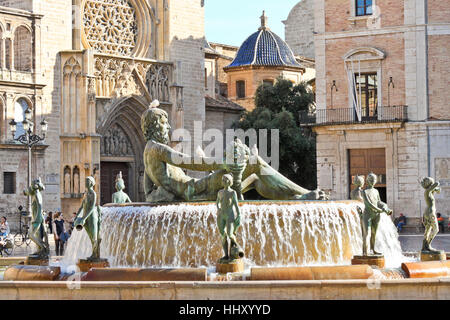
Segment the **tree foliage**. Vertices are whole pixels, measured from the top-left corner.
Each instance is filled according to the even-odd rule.
[[[234,128],[246,130],[253,128],[257,130],[262,129],[266,129],[270,132],[271,129],[279,129],[279,155],[280,165],[279,172],[298,184],[309,189],[314,189],[317,187],[316,166],[316,141],[311,129],[300,127],[299,116],[299,111],[309,110],[314,102],[314,97],[312,92],[308,88],[306,83],[301,83],[295,86],[291,81],[279,78],[274,85],[262,84],[257,90],[255,98],[255,102],[256,108],[250,112],[246,112],[238,122],[234,124]],[[270,153],[270,144],[268,147]]]

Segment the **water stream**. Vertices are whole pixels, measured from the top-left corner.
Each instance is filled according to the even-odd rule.
[[[353,255],[361,254],[362,240],[359,215],[356,208],[363,205],[356,202],[300,202],[293,204],[276,203],[244,203],[241,208],[241,227],[238,233],[238,241],[245,250],[247,266],[280,266],[349,265]],[[179,204],[154,207],[108,207],[102,208],[103,215],[101,252],[103,257],[108,258],[112,267],[212,267],[222,255],[221,240],[216,224],[217,212],[215,204]],[[377,235],[376,250],[385,254],[387,268],[399,267],[402,261],[406,259],[402,254],[396,228],[389,217],[383,213]],[[85,231],[74,231],[66,247],[66,254],[62,262],[63,268],[74,266],[79,258],[85,258],[91,254],[91,245]]]

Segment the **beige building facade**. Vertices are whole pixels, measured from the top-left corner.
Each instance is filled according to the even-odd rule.
[[[294,54],[305,57],[313,60],[315,56],[314,33],[315,24],[314,19],[314,0],[301,0],[292,8],[286,20],[283,21],[285,28],[285,40],[292,50]]]
[[[144,170],[142,154],[145,143],[140,127],[140,116],[155,98],[169,114],[172,128],[185,128],[193,133],[195,120],[206,124],[205,94],[204,9],[201,0],[151,0],[147,1],[129,0],[30,0],[16,1],[0,0],[1,64],[0,91],[0,168],[2,182],[8,182],[7,190],[0,190],[0,213],[13,218],[18,204],[26,205],[26,197],[21,195],[26,185],[27,154],[25,149],[13,141],[7,124],[13,119],[20,120],[22,111],[31,108],[36,124],[45,118],[49,123],[49,131],[45,143],[34,149],[32,177],[41,176],[47,188],[44,194],[44,206],[47,211],[63,211],[67,218],[78,209],[85,189],[83,180],[90,175],[95,177],[101,203],[109,202],[116,174],[122,170],[127,186],[127,191],[133,201],[144,201],[142,177]]]
[[[403,213],[410,218],[411,224],[419,224],[425,207],[423,191],[417,180],[423,176],[432,176],[441,182],[442,193],[437,196],[437,210],[446,216],[450,216],[450,122],[449,111],[450,91],[446,89],[450,70],[450,2],[434,0],[403,0],[394,2],[386,0],[367,1],[361,6],[355,0],[315,0],[314,5],[317,112],[314,118],[304,117],[304,123],[312,122],[317,136],[318,185],[322,188],[330,191],[333,199],[348,199],[353,175],[374,172],[379,176],[379,187],[383,197],[396,214]]]

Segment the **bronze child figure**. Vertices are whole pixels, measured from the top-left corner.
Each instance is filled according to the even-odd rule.
[[[32,200],[32,217],[30,235],[30,239],[37,245],[37,251],[30,256],[46,259],[50,253],[47,233],[44,226],[44,217],[42,211],[42,192],[45,188],[39,177],[38,179],[33,181],[31,186],[26,190],[24,190],[24,195],[31,196]]]
[[[373,187],[377,182],[377,178],[374,173],[370,173],[367,177],[367,187],[363,190],[362,194],[364,202],[365,208],[362,214],[362,220],[361,227],[362,225],[363,248],[363,255],[367,257],[367,238],[369,226],[371,230],[370,241],[370,250],[373,255],[380,255],[382,254],[375,251],[375,245],[376,235],[381,215],[384,212],[389,215],[392,215],[392,210],[388,208],[387,204],[381,201],[378,190]]]
[[[100,236],[101,214],[100,208],[96,204],[97,200],[97,196],[93,188],[95,184],[95,179],[90,176],[86,178],[86,188],[85,197],[80,208],[77,213],[77,216],[74,222],[74,227],[78,230],[82,230],[84,226],[92,244],[93,251],[91,256],[87,260],[91,261],[95,261],[100,259],[100,243],[101,241]]]
[[[225,174],[222,179],[224,189],[219,191],[216,203],[218,211],[217,221],[219,230],[222,237],[222,244],[225,256],[218,261],[221,263],[226,263],[243,257],[244,253],[236,241],[236,233],[240,225],[240,210],[238,204],[238,199],[236,191],[231,188],[233,184],[233,178],[230,174]]]
[[[440,251],[435,249],[431,247],[431,243],[439,231],[437,218],[436,213],[436,209],[435,202],[434,193],[440,193],[440,186],[439,182],[435,182],[433,178],[429,177],[421,178],[420,184],[425,190],[424,194],[427,207],[423,217],[425,229],[424,239],[423,241],[422,252],[433,253],[440,253]]]
[[[364,176],[356,175],[354,179],[353,185],[357,186],[356,187],[356,188],[352,190],[350,196],[351,200],[363,201],[363,195],[362,197],[364,182],[365,184]]]
[[[132,202],[129,197],[123,190],[125,189],[125,185],[124,181],[122,177],[122,172],[121,172],[117,175],[115,185],[117,192],[112,195],[112,202],[116,204],[132,203],[130,202]]]

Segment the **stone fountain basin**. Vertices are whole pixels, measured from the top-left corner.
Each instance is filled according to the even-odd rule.
[[[259,267],[251,268],[250,274],[227,274],[235,277],[227,277],[227,275],[208,275],[207,268],[93,268],[86,272],[70,274],[63,274],[60,267],[50,266],[16,265],[8,267],[4,273],[3,281],[101,281],[124,282],[131,281],[135,282],[144,281],[198,281],[202,282],[214,279],[241,281],[256,281],[331,280],[382,279],[429,278],[450,277],[450,260],[444,261],[412,262],[402,264],[401,269],[380,269],[366,265],[336,266],[279,267]]]
[[[22,266],[17,270],[7,271],[17,266],[10,267],[5,273],[5,281],[0,281],[0,299],[9,300],[15,299],[22,300],[28,299],[43,300],[53,299],[84,300],[126,300],[130,299],[173,300],[241,300],[302,299],[306,300],[331,299],[375,299],[379,300],[410,299],[426,299],[431,300],[446,299],[450,298],[450,262],[421,262],[405,264],[405,279],[377,279],[375,270],[368,266],[353,266],[281,268],[253,268],[249,279],[238,281],[207,281],[207,273],[205,268],[181,269],[174,270],[126,268],[120,269],[97,269],[76,277],[65,275],[56,276],[58,267]],[[32,276],[33,272],[38,274],[40,281],[30,281],[30,278],[20,281],[20,275]],[[14,273],[19,276],[16,280],[6,280]],[[41,281],[46,274],[53,281]],[[188,281],[189,274],[199,278]],[[179,281],[182,274],[186,281]],[[380,270],[387,273],[393,270]],[[171,281],[169,276],[175,276]],[[156,275],[161,276],[158,281]]]
[[[355,201],[244,201],[240,203],[241,209],[241,227],[238,232],[237,238],[251,264],[259,266],[274,265],[337,265],[348,264],[360,245],[360,225],[357,210],[363,204]],[[199,202],[197,203],[180,203],[160,204],[138,203],[118,205],[110,204],[103,206],[104,214],[102,232],[102,252],[113,266],[182,267],[197,267],[214,265],[222,255],[221,239],[217,226],[217,211],[214,202]],[[71,255],[70,239],[67,252]],[[76,250],[83,245],[77,245]]]

